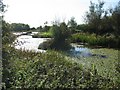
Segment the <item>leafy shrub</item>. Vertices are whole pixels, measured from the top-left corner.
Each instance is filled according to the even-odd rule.
[[[77,34],[73,34],[71,38],[71,42],[77,42],[88,43],[88,45],[93,46],[98,46],[107,47],[118,48],[118,45],[119,39],[114,37],[115,36],[97,36],[97,38],[95,34],[80,33],[75,33]]]
[[[36,34],[31,37],[35,38],[52,38],[52,34],[49,32],[42,32],[37,34]]]
[[[32,38],[40,38],[40,35],[39,34],[36,34],[32,35]]]
[[[53,40],[48,40],[39,45],[38,49],[43,49],[44,50],[51,49],[51,45],[53,42]]]
[[[68,58],[67,60],[64,55],[60,54],[59,52],[53,51],[49,51],[45,53],[37,53],[14,50],[14,49],[11,49],[10,51],[12,50],[11,55],[11,56],[9,59],[10,63],[9,64],[9,69],[11,78],[9,82],[11,86],[12,87],[8,87],[12,89],[18,88],[23,89],[38,88],[36,89],[43,88],[55,89],[60,88],[75,88],[88,89],[92,89],[97,88],[95,89],[104,88],[102,89],[109,88],[114,88],[112,81],[108,78],[105,78],[99,75],[98,74],[96,69],[94,65],[93,68],[88,70],[83,69],[82,65],[81,65],[77,63],[70,62]]]
[[[37,48],[48,49],[63,50],[67,50],[71,48],[70,43],[68,39],[69,36],[70,38],[70,33],[69,33],[67,25],[65,23],[61,23],[60,26],[56,25],[53,25],[50,29],[51,35],[52,33],[53,39],[51,40],[49,40],[45,42],[42,43],[44,44],[39,45],[39,47]]]
[[[9,24],[4,21],[2,23],[2,48],[0,48],[2,51],[1,55],[2,53],[2,61],[0,63],[2,62],[2,69],[1,68],[0,70],[2,70],[2,74],[3,78],[2,76],[2,81],[3,85],[7,86],[5,87],[10,87],[10,83],[9,82],[11,78],[10,72],[9,69],[9,60],[11,56],[10,53],[11,53],[13,49],[10,48],[10,44],[15,40],[16,36],[11,33],[11,28]],[[1,82],[0,85],[1,87]]]
[[[64,42],[65,43],[61,42],[61,43],[58,41],[54,41],[54,39],[50,39],[52,40],[48,40],[39,45],[38,49],[48,50],[48,49],[61,50],[69,50],[71,47],[68,41]]]

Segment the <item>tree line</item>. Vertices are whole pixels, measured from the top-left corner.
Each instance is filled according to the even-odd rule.
[[[112,34],[116,36],[117,37],[118,37],[120,33],[119,29],[120,31],[120,2],[118,2],[117,6],[114,7],[116,8],[109,8],[108,10],[104,10],[104,4],[106,4],[102,1],[98,1],[98,4],[96,4],[92,2],[90,2],[90,5],[89,10],[86,14],[85,20],[86,22],[87,27],[88,25],[88,29],[86,31],[91,33],[95,33],[97,35]]]
[[[74,17],[73,17],[68,21],[67,26],[69,27],[69,31],[70,29],[72,33],[80,32],[84,32],[93,33],[97,35],[95,36],[100,35],[111,35],[111,34],[117,37],[120,35],[120,30],[119,32],[120,28],[120,2],[118,2],[118,3],[114,8],[110,8],[105,10],[104,6],[105,2],[103,1],[98,1],[98,3],[97,4],[92,2],[91,0],[90,4],[88,13],[87,11],[86,14],[84,18],[85,23],[83,24],[77,24],[77,22],[76,22]],[[36,29],[39,29],[41,31],[48,31],[50,28],[51,27],[46,25],[43,27],[41,26]]]

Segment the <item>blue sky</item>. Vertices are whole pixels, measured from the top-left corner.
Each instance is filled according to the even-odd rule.
[[[37,27],[41,25],[44,25],[44,22],[48,21],[48,24],[51,24],[52,21],[57,20],[61,21],[65,20],[67,22],[71,17],[75,17],[75,21],[76,20],[78,24],[83,23],[83,17],[85,16],[85,12],[89,10],[90,0],[6,0],[3,2],[8,5],[7,11],[4,18],[7,22],[12,23],[23,23],[28,24],[32,27]],[[117,4],[119,0],[104,0],[105,2],[105,6],[106,8],[113,7]],[[92,1],[96,3],[97,3],[98,0],[91,0]]]

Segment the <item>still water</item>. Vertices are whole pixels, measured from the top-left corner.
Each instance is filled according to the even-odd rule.
[[[14,47],[17,49],[26,50],[28,50],[36,52],[45,52],[45,50],[39,49],[38,48],[39,45],[48,39],[50,38],[32,38],[32,36],[30,35],[22,35],[18,37],[17,38],[14,42],[15,47],[14,45]],[[87,48],[86,47],[75,44],[71,44],[73,48],[68,51],[68,54],[72,56],[79,57],[77,56],[82,57],[87,57],[91,56],[90,50]],[[20,33],[15,33],[16,35]],[[32,34],[34,34],[33,32]]]
[[[68,52],[69,55],[75,57],[87,57],[92,56],[92,53],[91,53],[89,48],[85,47],[82,45],[75,44],[71,44],[73,48]]]
[[[32,36],[28,35],[24,35],[17,37],[17,38],[14,43],[16,49],[28,50],[38,52],[45,52],[45,50],[38,49],[39,44],[40,44],[47,40],[46,38],[32,38]]]

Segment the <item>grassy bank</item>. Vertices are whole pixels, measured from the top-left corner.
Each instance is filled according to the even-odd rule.
[[[95,64],[97,63],[101,63],[102,60],[104,64],[104,69],[108,70],[109,73],[108,66],[111,64],[115,67],[115,63],[111,63],[113,62],[115,62],[116,58],[115,57],[117,56],[113,56],[113,57],[110,55],[108,56],[112,58],[110,60],[106,62],[106,59],[105,62],[103,58],[103,60],[98,58],[94,59],[95,58],[88,59],[90,58],[83,59],[85,58],[78,59],[77,64],[75,61],[76,60],[75,57],[73,63],[72,61],[73,59],[66,57],[62,52],[54,51],[48,51],[45,53],[36,53],[25,51],[16,50],[12,48],[5,48],[6,53],[9,53],[10,51],[9,62],[9,81],[5,81],[8,83],[7,87],[12,88],[22,88],[20,89],[27,88],[48,88],[52,89],[59,88],[79,88],[83,89],[88,88],[94,89],[95,88],[100,88],[105,89],[114,88],[112,89],[119,87],[119,83],[116,79],[112,79],[112,77],[106,77],[102,74],[99,73],[99,68],[98,70],[99,65]],[[80,60],[86,61],[91,63],[97,61],[93,65],[88,68],[83,68],[88,65],[86,62],[86,66],[82,65],[82,63],[80,63]],[[116,51],[112,50],[114,51],[114,54],[116,54]],[[118,77],[114,75],[115,78],[117,78]],[[110,67],[111,71],[113,68]],[[106,63],[109,62],[108,64]]]
[[[32,36],[34,38],[52,38],[52,34],[49,32],[39,32],[39,33]]]

